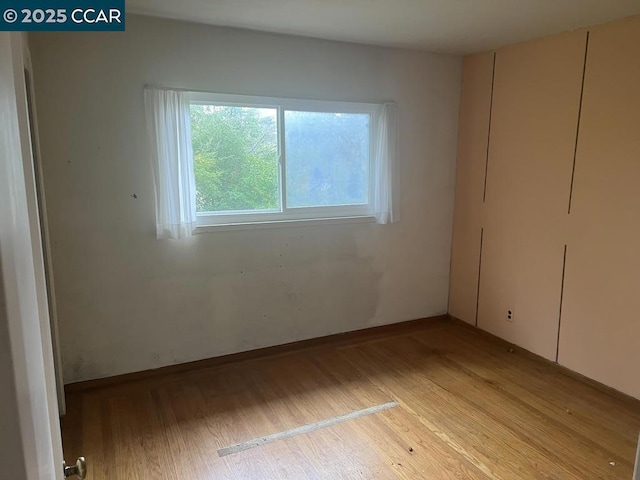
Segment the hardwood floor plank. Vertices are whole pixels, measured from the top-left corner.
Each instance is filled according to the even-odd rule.
[[[170,445],[167,441],[166,437],[163,433],[160,421],[159,421],[153,397],[151,392],[143,392],[135,397],[133,401],[133,413],[135,421],[137,427],[138,437],[142,447],[142,452],[148,469],[145,478],[162,478],[163,472],[168,472],[177,476],[177,472],[169,454],[170,450]]]
[[[547,383],[540,386],[540,391],[544,391],[552,387],[553,396],[560,392],[565,394],[567,398],[572,399],[582,408],[590,409],[592,414],[600,416],[608,416],[608,420],[620,425],[630,421],[636,424],[640,421],[640,410],[638,406],[638,400],[634,399],[572,372],[551,362],[519,348],[514,346],[517,356],[509,352],[509,347],[514,347],[502,340],[469,326],[463,326],[454,322],[449,328],[441,330],[442,334],[446,331],[449,338],[455,338],[481,346],[487,355],[491,355],[497,359],[504,360],[507,367],[511,362],[519,371],[540,376]],[[615,408],[615,414],[610,410]]]
[[[403,477],[408,466],[414,469],[409,478],[419,478],[418,473],[425,478],[437,478],[484,479],[489,478],[466,459],[454,458],[459,456],[451,448],[430,432],[425,432],[423,426],[404,410],[402,409],[382,413],[367,423],[368,436],[382,442],[387,446],[388,452],[394,452],[386,458],[394,465],[402,467]],[[339,385],[343,385],[342,391],[349,390],[351,394],[372,403],[393,396],[391,392],[387,395],[374,385],[368,377],[350,364],[348,349],[313,359],[319,368],[326,371]],[[372,392],[376,392],[372,399]]]
[[[77,410],[74,403],[72,411],[67,406],[67,414],[63,422],[65,426],[69,415],[78,415],[82,423],[68,435],[63,430],[63,438],[65,458],[69,461],[84,455],[87,459],[87,474],[88,478],[99,480],[105,478],[107,469],[103,467],[111,460],[108,455],[113,451],[113,445],[109,442],[109,438],[105,438],[103,431],[103,419],[102,398],[95,395],[88,395],[78,398],[81,410]],[[77,436],[80,440],[80,444],[75,451],[69,452],[66,446],[66,440]],[[85,437],[89,441],[84,441]]]
[[[466,372],[476,374],[478,378],[514,401],[521,402],[555,422],[559,422],[574,436],[579,436],[592,442],[612,456],[621,456],[628,462],[633,457],[636,447],[635,432],[640,431],[640,422],[632,421],[617,425],[617,431],[612,426],[612,422],[603,416],[598,420],[599,412],[595,409],[570,408],[569,403],[574,395],[565,394],[549,395],[548,386],[545,392],[543,387],[547,385],[544,379],[540,379],[531,374],[523,378],[520,369],[514,368],[474,347],[450,337],[432,336],[415,336],[417,340],[437,351],[445,358],[455,363]],[[450,347],[446,352],[438,349],[444,340]]]
[[[181,423],[189,420],[181,417],[181,410],[176,411],[173,407],[170,393],[166,388],[162,387],[151,392],[158,409],[159,415],[160,428],[164,437],[164,441],[169,447],[168,453],[170,462],[173,463],[174,469],[178,476],[177,478],[194,478],[192,479],[208,478],[202,474],[207,468],[207,463],[198,453],[193,447],[193,441],[188,435],[188,431],[184,432],[184,427],[181,428]]]
[[[579,479],[553,460],[548,458],[520,438],[505,424],[496,422],[482,410],[470,408],[468,404],[433,381],[431,375],[440,367],[435,356],[431,355],[431,365],[427,368],[414,366],[386,352],[380,347],[363,346],[357,349],[361,360],[360,366],[365,369],[369,375],[373,375],[372,366],[382,366],[390,372],[384,381],[420,418],[432,425],[437,425],[437,429],[460,445],[465,445],[466,451],[489,469],[494,475],[504,479],[517,478],[532,478]]]
[[[63,448],[67,456],[66,461],[70,464],[74,462],[77,457],[82,456],[83,436],[84,430],[83,426],[87,423],[84,417],[85,411],[83,407],[84,399],[82,396],[67,396],[67,402],[70,406],[64,419],[61,423],[61,429],[64,442]]]
[[[307,434],[296,437],[285,440],[286,445],[293,454],[294,458],[301,462],[301,464],[309,478],[345,478],[346,473],[339,466],[331,444],[327,442],[325,438],[333,438],[322,434],[311,437]],[[266,410],[266,414],[272,421],[277,431],[286,430],[292,423],[300,426],[308,417],[308,413],[302,411],[303,403],[298,401],[289,394],[285,395],[276,375],[275,379],[272,374],[263,376],[264,381],[256,391],[256,397],[263,401]]]
[[[277,390],[289,392],[283,399],[286,409],[299,426],[309,422],[328,418],[365,407],[361,399],[352,397],[335,402],[334,397],[345,393],[319,371],[313,369],[311,362],[301,359],[297,363],[286,362],[279,371],[272,371],[267,382]],[[321,455],[325,458],[323,476],[320,478],[395,478],[390,468],[380,462],[376,450],[349,428],[351,424],[340,424],[332,427],[296,437],[292,439],[306,444],[307,448],[313,448],[314,455]],[[330,474],[326,469],[331,465]]]
[[[640,402],[607,390],[517,348],[512,354],[508,343],[451,321],[441,321],[382,331],[375,335],[343,339],[285,353],[212,366],[191,371],[174,371],[120,384],[106,382],[68,393],[68,412],[62,423],[65,455],[68,461],[85,454],[91,480],[195,480],[346,479],[522,480],[541,479],[572,480],[627,480],[631,475],[640,421]],[[392,401],[399,401],[399,407],[222,457],[216,453],[221,448]]]
[[[640,424],[638,401],[626,400],[604,394],[599,390],[564,374],[562,369],[544,361],[537,361],[517,350],[510,354],[507,343],[479,342],[473,333],[453,329],[440,331],[429,336],[419,334],[415,337],[430,347],[446,354],[466,355],[469,364],[477,366],[482,362],[485,374],[494,381],[508,388],[519,389],[518,397],[524,400],[547,404],[551,409],[571,415],[566,420],[576,419],[581,428],[591,428],[590,437],[614,446],[614,450],[628,458],[634,451]],[[442,344],[446,346],[446,350],[441,349]]]
[[[88,445],[85,455],[90,466],[93,472],[97,479],[104,480],[111,478],[116,478],[117,461],[121,460],[116,457],[116,449],[118,448],[112,431],[110,414],[108,406],[109,397],[102,398],[98,396],[88,399],[93,401],[95,406],[93,407],[98,413],[97,421],[100,421],[100,430],[102,434],[102,445],[94,444],[94,438],[90,440],[85,434],[84,438],[83,445]],[[92,453],[100,448],[101,448],[102,459],[96,458]],[[87,402],[84,407],[89,410],[89,402]]]
[[[605,479],[611,475],[611,461],[616,462],[617,478],[629,478],[632,473],[632,465],[619,455],[604,451],[596,444],[566,428],[565,424],[542,414],[518,398],[492,388],[480,377],[452,362],[442,355],[438,355],[439,368],[430,370],[430,379],[472,409],[480,410],[495,422],[504,423],[516,437],[542,454],[580,479],[592,474]],[[410,364],[420,366],[425,358],[422,350],[426,347],[412,338],[399,349],[397,345],[384,346],[384,350]],[[586,472],[582,465],[590,465]]]

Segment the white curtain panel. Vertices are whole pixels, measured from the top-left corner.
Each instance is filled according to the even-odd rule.
[[[395,104],[388,103],[380,106],[375,116],[374,143],[373,178],[373,205],[376,222],[380,224],[387,224],[399,221],[399,179],[397,145],[397,120]]]
[[[162,239],[168,238],[175,239],[189,237],[194,233],[196,226],[196,194],[191,136],[189,97],[188,92],[165,89],[145,88],[145,103],[147,123],[152,157],[155,185],[157,238]]]

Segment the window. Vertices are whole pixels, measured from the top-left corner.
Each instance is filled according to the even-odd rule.
[[[372,190],[373,128],[378,105],[260,98],[211,94],[193,93],[189,96],[198,225],[204,225],[361,216],[373,216]]]
[[[395,109],[394,105],[311,101],[197,93],[147,86],[144,91],[146,115],[154,176],[156,204],[156,227],[158,239],[190,237],[199,226],[372,216],[381,224],[397,220],[397,184],[395,145]]]

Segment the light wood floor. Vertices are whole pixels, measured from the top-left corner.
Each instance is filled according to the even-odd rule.
[[[90,480],[175,479],[435,479],[578,479],[631,479],[637,438],[640,427],[640,403],[612,393],[567,373],[559,367],[521,351],[509,352],[510,345],[458,323],[441,320],[392,334],[348,345],[323,346],[287,355],[157,377],[70,394],[62,431],[67,462],[82,454],[88,458]],[[394,400],[399,401],[399,407],[291,438],[220,458],[217,449]]]

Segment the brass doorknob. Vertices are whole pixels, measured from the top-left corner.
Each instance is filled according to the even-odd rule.
[[[67,478],[75,476],[80,480],[86,479],[86,462],[85,457],[79,457],[74,465],[68,467],[64,461],[63,463],[64,473],[64,477]]]

